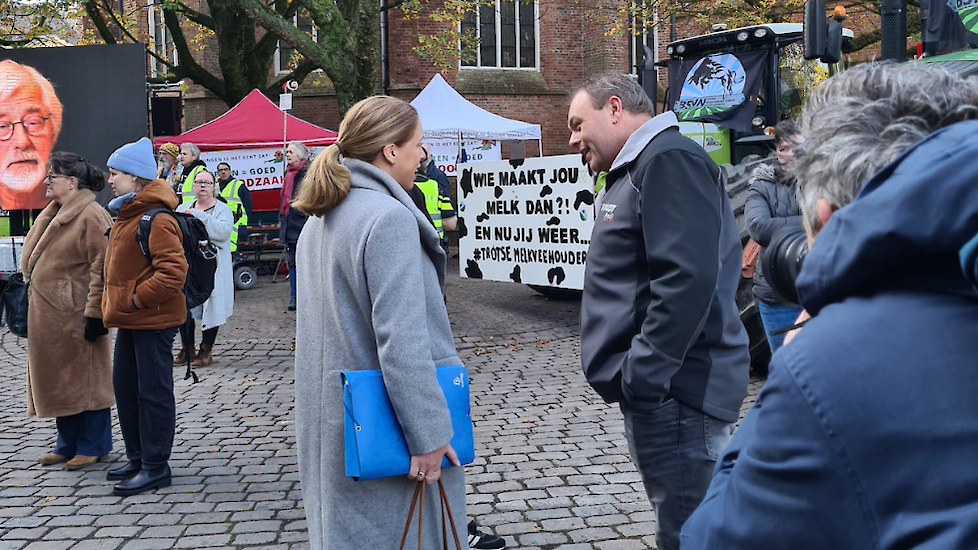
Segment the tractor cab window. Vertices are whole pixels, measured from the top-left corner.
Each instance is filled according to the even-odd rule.
[[[829,76],[828,66],[816,60],[805,60],[803,56],[803,47],[801,42],[797,42],[782,48],[779,52],[779,106],[780,118],[796,120],[800,119],[801,109],[807,96],[818,84]]]

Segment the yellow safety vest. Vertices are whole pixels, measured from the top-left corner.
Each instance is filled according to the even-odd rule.
[[[416,175],[415,184],[424,194],[427,212],[431,218],[440,239],[444,236],[444,230],[441,214],[437,180],[429,179],[423,175]]]
[[[594,182],[594,190],[595,194],[599,193],[606,183],[608,172],[602,171],[595,175]]]
[[[248,220],[248,216],[243,202],[240,198],[240,188],[246,185],[239,179],[231,179],[219,192],[219,196],[223,198],[229,207],[233,215],[233,224],[230,239],[230,251],[234,252],[237,248],[239,228],[247,226]],[[222,184],[217,183],[218,187]]]
[[[206,169],[206,167],[202,165],[196,165],[184,179],[183,183],[180,190],[180,196],[181,204],[193,201],[196,197],[193,188],[195,177],[198,173]]]

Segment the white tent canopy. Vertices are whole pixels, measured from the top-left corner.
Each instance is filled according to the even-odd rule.
[[[468,101],[446,82],[440,74],[436,74],[428,84],[410,104],[418,111],[426,139],[462,138],[467,139],[502,140],[541,140],[541,128],[539,124],[532,124],[505,118],[485,110]]]

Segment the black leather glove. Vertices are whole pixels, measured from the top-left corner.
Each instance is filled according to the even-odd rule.
[[[101,319],[86,317],[86,322],[84,336],[85,340],[91,342],[95,342],[98,337],[108,334],[108,329],[105,328]]]

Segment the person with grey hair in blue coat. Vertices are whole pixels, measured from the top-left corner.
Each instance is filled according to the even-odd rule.
[[[794,166],[799,182],[799,198],[810,246],[796,284],[801,303],[812,316],[793,339],[775,354],[770,377],[719,462],[706,498],[682,529],[682,549],[768,549],[815,550],[849,548],[941,550],[973,548],[978,537],[978,368],[978,292],[962,270],[960,255],[978,229],[978,83],[918,64],[865,64],[841,73],[817,87],[804,106],[802,129],[807,141]]]

